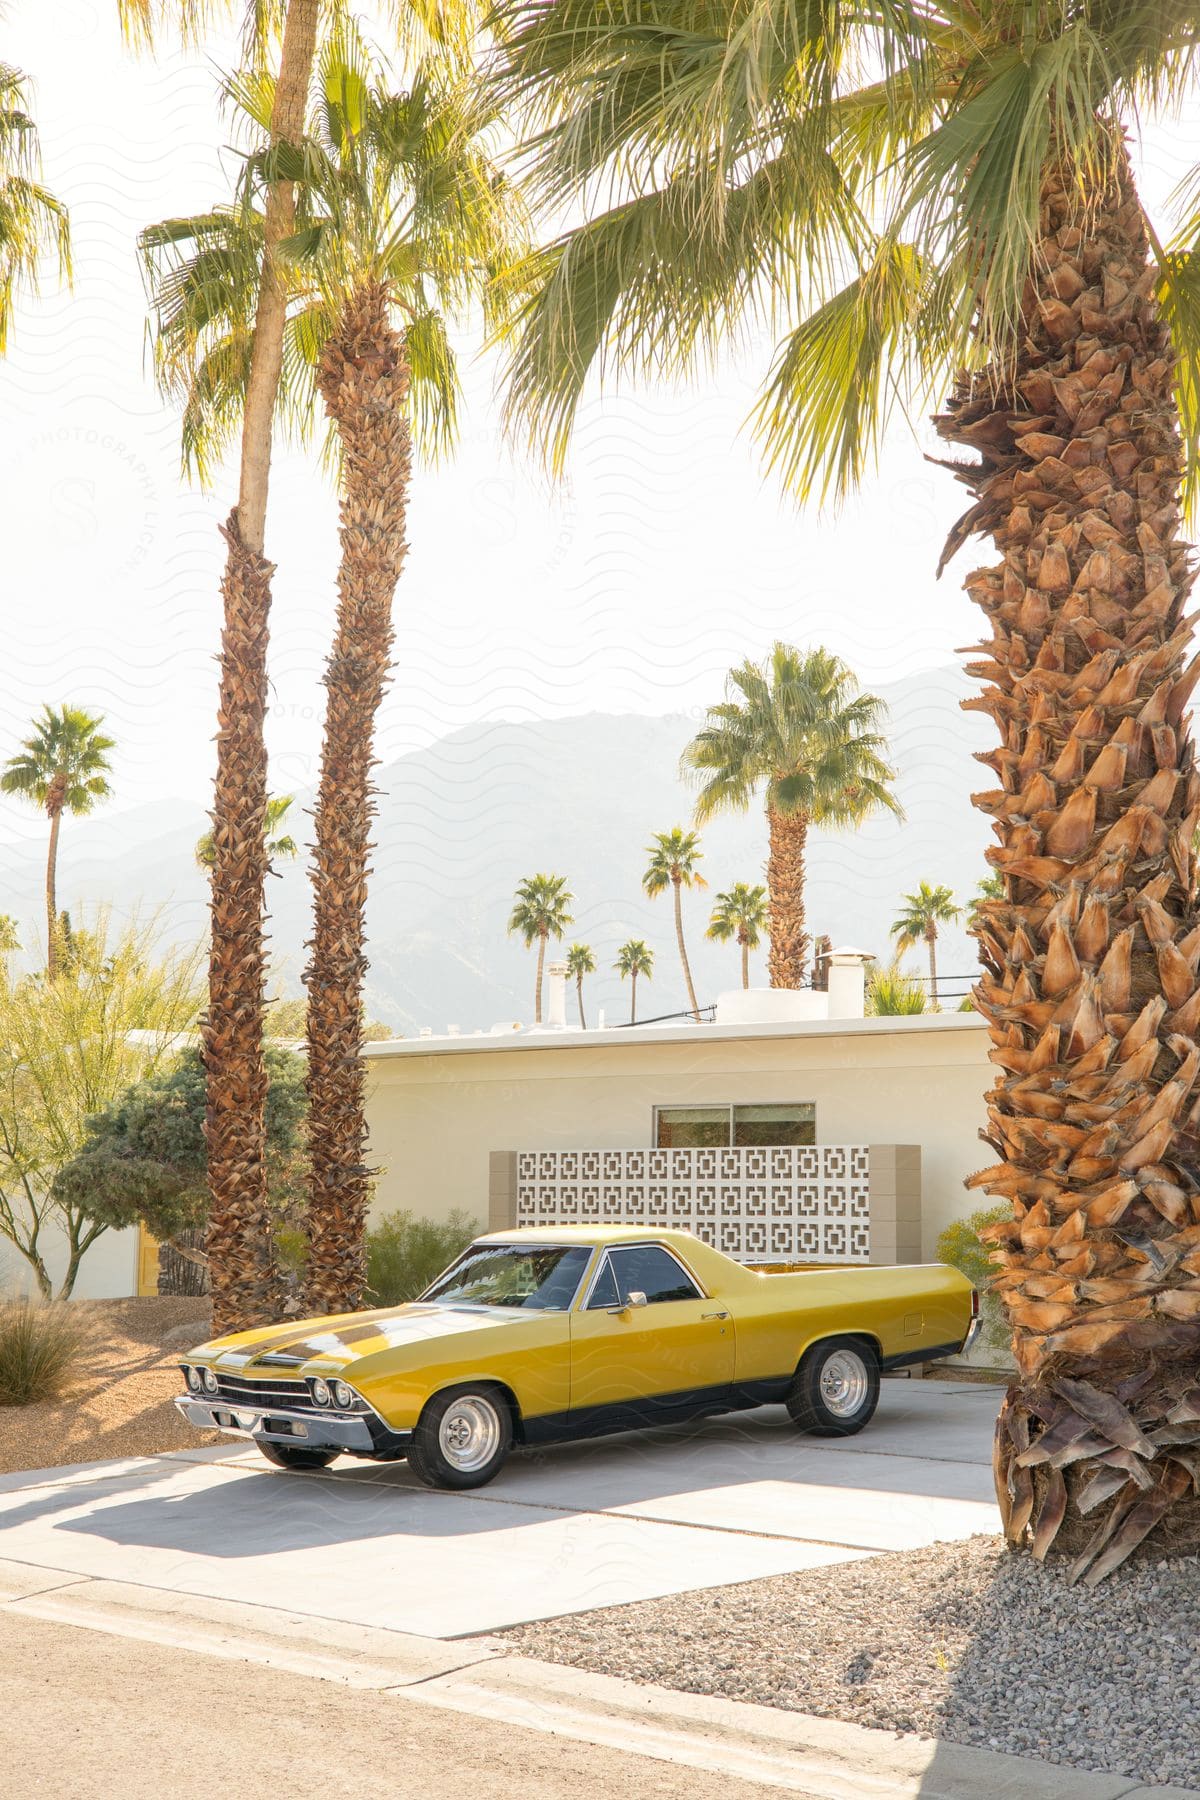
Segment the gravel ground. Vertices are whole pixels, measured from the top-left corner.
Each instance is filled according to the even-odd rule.
[[[977,1537],[968,1541],[518,1627],[505,1634],[516,1649],[534,1657],[675,1688],[846,1720],[870,1727],[915,1732],[1082,1768],[1200,1789],[1200,1729],[1194,1700],[1200,1683],[1200,1558],[1141,1562],[1118,1572],[1095,1591],[1067,1588],[1058,1571],[1008,1553],[999,1538]]]
[[[71,1304],[87,1326],[88,1342],[71,1385],[57,1402],[0,1409],[0,1473],[149,1454],[222,1441],[221,1434],[198,1432],[183,1421],[169,1402],[181,1390],[178,1362],[188,1348],[209,1336],[209,1304],[206,1298],[150,1297],[115,1301],[78,1301]]]

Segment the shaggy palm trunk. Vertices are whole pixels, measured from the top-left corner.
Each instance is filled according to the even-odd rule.
[[[804,886],[806,840],[809,821],[805,813],[784,815],[768,804],[769,852],[766,872],[769,898],[768,928],[770,937],[768,964],[769,985],[776,988],[797,989],[803,986],[809,941],[805,928]]]
[[[998,1160],[970,1183],[1013,1203],[1013,1220],[991,1230],[1018,1369],[997,1425],[995,1475],[1009,1539],[1073,1555],[1071,1577],[1097,1583],[1144,1539],[1193,1550],[1200,1539],[1200,1194],[1195,1177],[1200,1001],[1191,844],[1200,802],[1186,712],[1200,663],[1186,660],[1191,632],[1183,609],[1192,578],[1178,514],[1181,462],[1170,348],[1123,146],[1116,144],[1113,181],[1082,218],[1063,169],[1045,176],[1036,287],[1027,289],[1019,354],[1011,371],[960,385],[938,430],[983,458],[960,474],[978,498],[952,536],[948,554],[972,531],[991,533],[1004,560],[967,578],[992,630],[972,671],[988,685],[968,705],[988,712],[999,727],[1000,747],[984,756],[1001,785],[975,799],[995,823],[990,862],[1005,878],[1005,898],[980,904],[975,928],[984,969],[975,995],[993,1038],[988,1138]]]
[[[56,874],[63,801],[63,783],[56,777],[47,799],[47,809],[50,820],[50,830],[45,883],[45,897],[47,920],[47,974],[51,981],[58,973],[60,957],[59,952],[61,930],[57,906]]]
[[[267,1079],[263,1056],[265,825],[267,790],[263,726],[266,712],[268,623],[272,565],[262,556],[273,418],[281,365],[286,299],[275,273],[274,247],[293,230],[295,192],[289,182],[271,188],[265,206],[263,272],[257,309],[243,425],[239,502],[223,529],[228,554],[222,583],[223,621],[214,803],[209,1003],[202,1030],[207,1096],[205,1133],[211,1203],[207,1241],[213,1296],[213,1329],[217,1335],[270,1318],[282,1303],[274,1263],[266,1171],[264,1113]],[[272,140],[295,142],[303,135],[305,106],[316,41],[318,0],[289,0],[271,127]]]
[[[364,1233],[370,1178],[365,1155],[363,1035],[364,922],[371,844],[375,721],[391,668],[393,594],[406,557],[405,527],[412,458],[408,415],[409,372],[405,346],[389,322],[386,291],[375,283],[356,292],[321,360],[319,386],[343,453],[337,630],[325,677],[327,710],[316,814],[314,935],[304,980],[308,991],[307,1021],[310,1181],[306,1302],[315,1313],[341,1312],[360,1305],[366,1268]]]
[[[683,930],[681,900],[682,882],[679,875],[673,876],[674,917],[678,949],[692,1014],[695,1020],[699,1023],[699,1011],[687,954]]]

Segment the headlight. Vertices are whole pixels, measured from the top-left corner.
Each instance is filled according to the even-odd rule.
[[[192,1366],[185,1366],[184,1371],[186,1383],[189,1391],[197,1394],[201,1392],[201,1378],[198,1370]]]
[[[344,1381],[336,1380],[331,1385],[331,1389],[336,1406],[344,1410],[352,1409],[356,1398],[354,1391]]]
[[[328,1384],[321,1378],[314,1378],[311,1382],[311,1389],[312,1397],[316,1405],[323,1407],[330,1405],[330,1390]]]
[[[210,1368],[205,1368],[202,1374],[203,1387],[208,1394],[213,1395],[219,1393],[219,1382],[215,1371]]]

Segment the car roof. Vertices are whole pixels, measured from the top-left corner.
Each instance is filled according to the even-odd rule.
[[[535,1243],[603,1247],[651,1241],[668,1243],[677,1242],[694,1247],[701,1242],[691,1233],[669,1229],[659,1229],[649,1226],[595,1224],[591,1225],[537,1225],[490,1232],[474,1241],[488,1243]]]

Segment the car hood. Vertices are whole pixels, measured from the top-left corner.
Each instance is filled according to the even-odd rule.
[[[219,1369],[244,1372],[297,1371],[311,1363],[324,1368],[345,1365],[388,1350],[416,1347],[449,1336],[481,1335],[501,1332],[515,1324],[529,1325],[536,1318],[563,1319],[563,1314],[542,1314],[519,1308],[475,1308],[429,1305],[416,1302],[393,1309],[310,1320],[245,1333],[207,1345],[198,1352]]]

